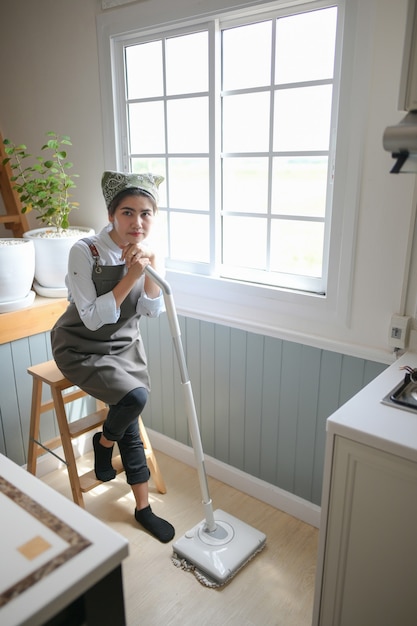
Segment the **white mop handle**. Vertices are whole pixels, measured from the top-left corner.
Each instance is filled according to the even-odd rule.
[[[204,463],[204,456],[192,389],[188,374],[187,367],[181,337],[181,333],[172,292],[170,286],[149,264],[145,269],[145,271],[163,291],[171,333],[180,370],[181,380],[183,385],[187,417],[190,434],[195,456],[205,512],[207,528],[210,532],[214,531],[216,527],[212,507],[212,502],[210,497]]]
[[[167,313],[171,331],[172,337],[179,337],[181,334],[171,288],[168,282],[160,276],[152,266],[148,265],[145,269],[145,273],[162,289],[167,310]]]
[[[184,383],[188,382],[189,378],[186,362],[181,340],[181,332],[178,320],[175,304],[173,297],[171,288],[168,282],[163,279],[151,266],[146,266],[145,271],[156,284],[162,289],[171,333],[180,369],[181,382]]]
[[[189,428],[192,443],[197,466],[197,470],[199,477],[200,487],[202,494],[202,501],[205,511],[206,522],[208,531],[211,532],[215,530],[216,526],[213,513],[212,505],[212,501],[210,497],[204,461],[204,455],[201,440],[191,383],[190,380],[183,384]]]

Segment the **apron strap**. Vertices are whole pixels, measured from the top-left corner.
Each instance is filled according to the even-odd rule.
[[[94,260],[94,271],[98,274],[102,273],[102,269],[99,263],[100,256],[98,251],[96,247],[92,241],[88,238],[83,238],[82,241],[86,242],[89,247]]]

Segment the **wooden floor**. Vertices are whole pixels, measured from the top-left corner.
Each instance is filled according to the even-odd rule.
[[[215,509],[222,509],[264,532],[267,537],[266,547],[257,555],[222,589],[213,589],[203,586],[191,573],[175,567],[171,560],[172,544],[162,544],[140,529],[133,517],[134,504],[124,474],[85,495],[86,509],[128,539],[130,546],[130,555],[123,563],[123,572],[127,621],[128,626],[311,626],[318,533],[317,529],[279,511],[216,480],[209,478],[209,488]],[[196,470],[157,451],[157,458],[167,486],[167,493],[161,496],[150,481],[150,501],[154,512],[168,519],[175,527],[177,539],[204,518]],[[70,498],[70,493],[66,470],[57,470],[41,479]],[[82,465],[90,468],[92,462],[91,453],[82,459]]]

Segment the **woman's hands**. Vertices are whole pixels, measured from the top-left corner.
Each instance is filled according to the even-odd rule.
[[[155,256],[152,251],[141,244],[126,244],[123,249],[121,259],[125,261],[126,266],[129,271],[133,268],[135,274],[138,272],[137,276],[139,277],[143,272],[146,266],[153,263]]]
[[[147,265],[152,265],[155,269],[155,253],[149,248],[141,244],[126,244],[123,249],[121,258],[125,261],[126,266],[128,270],[128,276],[136,280],[143,274]],[[152,279],[145,275],[145,292],[149,298],[157,298],[160,294],[160,288]]]

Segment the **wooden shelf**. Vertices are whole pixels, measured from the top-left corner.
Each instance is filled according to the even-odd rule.
[[[27,337],[51,330],[55,322],[66,309],[68,305],[67,298],[47,298],[36,296],[33,304],[27,308],[12,312],[0,314],[0,344],[8,343],[12,341]]]
[[[0,224],[4,224],[5,228],[12,230],[13,236],[18,237],[22,237],[24,232],[30,229],[26,216],[22,212],[22,205],[18,194],[14,187],[14,183],[12,183],[11,178],[13,175],[9,162],[3,165],[3,160],[7,157],[1,133],[0,134],[0,194],[2,195],[6,211],[6,215],[0,216]]]

